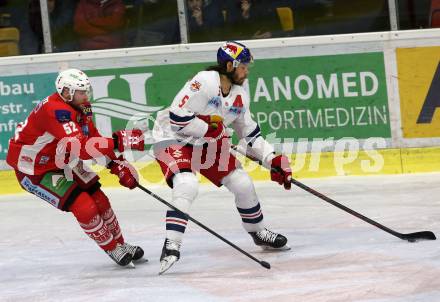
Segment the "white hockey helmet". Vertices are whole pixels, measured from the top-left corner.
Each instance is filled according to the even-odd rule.
[[[72,101],[75,91],[78,90],[86,91],[91,98],[91,84],[89,79],[85,73],[78,69],[71,68],[60,72],[55,82],[55,85],[58,93],[63,99],[62,94],[64,88],[69,88],[70,99],[64,101],[68,102]]]

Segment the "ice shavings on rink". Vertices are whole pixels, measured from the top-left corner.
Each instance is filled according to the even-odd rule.
[[[84,234],[71,215],[56,210],[30,194],[0,196],[0,301],[215,301],[253,302],[280,301],[350,301],[377,302],[440,301],[440,240],[408,243],[390,235],[295,187],[290,193],[271,183],[257,183],[257,192],[260,198],[266,222],[270,228],[287,236],[292,250],[280,253],[264,252],[253,244],[250,236],[244,232],[232,196],[227,190],[208,185],[201,186],[200,193],[192,209],[191,215],[256,257],[271,264],[273,269],[267,270],[190,222],[183,242],[181,260],[162,276],[158,276],[160,254],[165,232],[164,220],[165,206],[139,190],[105,189],[118,216],[127,241],[142,246],[150,262],[138,265],[136,269],[119,268]],[[440,174],[431,174],[313,179],[301,180],[306,184],[345,205],[399,232],[405,233],[429,230],[440,236]],[[153,187],[153,191],[169,201],[172,193],[167,187]]]

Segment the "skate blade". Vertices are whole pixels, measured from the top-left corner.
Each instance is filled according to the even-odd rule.
[[[167,256],[169,257],[165,257],[160,263],[160,268],[159,275],[161,275],[166,272],[169,268],[171,268],[176,261],[177,263],[177,257],[173,256]]]
[[[149,260],[145,258],[139,258],[141,259],[133,260],[131,261],[135,264],[141,264],[149,262]]]
[[[277,248],[266,246],[260,246],[260,247],[263,251],[270,252],[278,252],[287,251],[291,250],[291,247],[287,245],[284,246],[279,248]]]
[[[133,262],[131,260],[131,262],[127,264],[126,268],[131,269],[135,269],[136,268]]]

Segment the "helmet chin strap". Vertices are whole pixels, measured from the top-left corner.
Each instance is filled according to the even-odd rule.
[[[65,87],[66,88],[69,90],[70,99],[66,99],[62,94],[59,94],[62,99],[67,103],[71,103],[69,102],[73,101],[73,96],[75,92],[75,90]],[[72,92],[73,90],[73,94]]]

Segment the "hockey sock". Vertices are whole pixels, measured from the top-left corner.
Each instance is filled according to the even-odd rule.
[[[92,196],[98,208],[98,210],[105,223],[116,241],[121,244],[124,244],[124,240],[121,229],[116,216],[114,212],[111,207],[108,197],[101,190],[97,190]]]
[[[175,175],[173,179],[173,204],[179,209],[187,214],[193,201],[196,197],[198,193],[198,181],[195,175],[189,172],[183,172]],[[176,241],[181,242],[188,222],[184,214],[177,211],[168,210],[166,217],[166,238]]]
[[[117,243],[114,239],[113,235],[107,226],[104,222],[100,214],[97,206],[94,200],[88,193],[82,192],[76,199],[71,206],[70,210],[76,218],[81,227],[87,235],[99,245],[102,249],[106,251],[113,250],[116,246]]]
[[[223,184],[235,195],[235,201],[237,209],[241,217],[244,229],[248,232],[257,232],[264,229],[264,222],[261,207],[257,197],[253,183],[248,174],[243,169],[236,169],[222,180]]]

